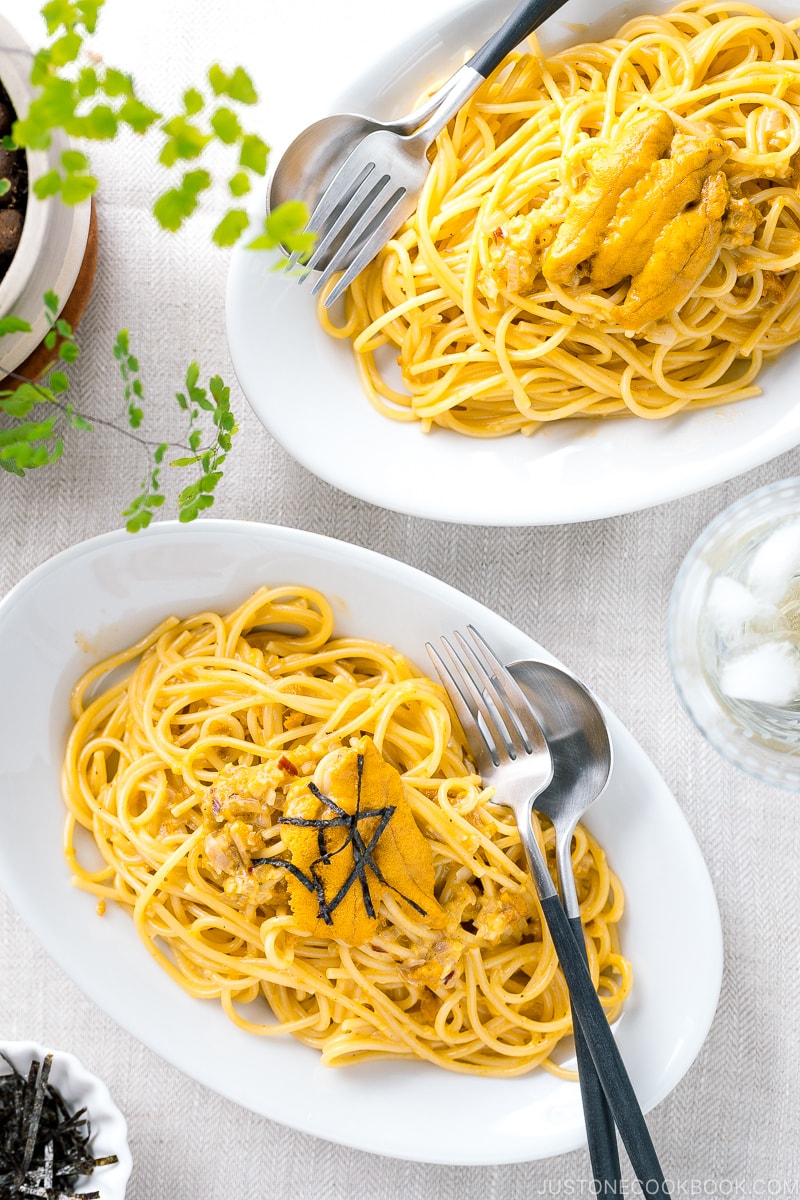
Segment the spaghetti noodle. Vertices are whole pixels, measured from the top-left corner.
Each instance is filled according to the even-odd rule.
[[[532,431],[561,418],[627,414],[656,418],[754,396],[761,364],[800,338],[800,19],[782,23],[749,4],[690,1],[663,14],[634,17],[610,40],[579,45],[546,59],[532,40],[530,52],[512,54],[440,135],[416,213],[346,291],[344,323],[336,325],[320,299],[320,320],[330,335],[351,339],[362,383],[374,406],[386,416],[483,438]]]
[[[135,645],[95,666],[76,684],[71,702],[74,723],[65,758],[66,852],[76,885],[130,910],[141,938],[160,965],[193,996],[218,999],[238,1026],[264,1036],[289,1033],[321,1051],[324,1063],[338,1067],[377,1057],[416,1057],[452,1070],[493,1075],[520,1075],[539,1064],[565,1074],[551,1056],[571,1030],[567,989],[532,888],[513,819],[475,775],[442,689],[389,646],[333,633],[333,612],[324,596],[307,587],[262,588],[227,617],[210,611],[165,621]],[[596,840],[581,826],[575,834],[573,856],[592,973],[610,1020],[617,1016],[631,985],[631,971],[617,944],[623,894]],[[553,857],[552,828],[543,824],[538,835]]]

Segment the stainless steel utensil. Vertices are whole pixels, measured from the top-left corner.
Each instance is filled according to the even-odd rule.
[[[457,714],[484,782],[496,788],[496,800],[512,807],[545,919],[569,989],[573,1016],[580,1025],[615,1122],[645,1196],[667,1200],[670,1194],[636,1095],[589,974],[585,956],[571,928],[543,854],[536,839],[530,819],[534,797],[542,793],[552,777],[553,762],[542,731],[515,678],[481,638],[474,649],[457,633],[458,653],[447,639],[441,639],[450,661],[449,666],[429,643],[428,651]],[[524,797],[526,769],[528,773],[528,801]]]
[[[313,123],[301,132],[285,150],[269,183],[267,194],[267,212],[272,211],[282,203],[301,198],[312,212],[318,201],[356,146],[372,133],[383,131],[403,136],[413,133],[437,110],[444,99],[450,84],[446,84],[436,90],[427,101],[406,115],[395,120],[383,122],[362,114],[346,113],[327,116]]]
[[[572,842],[576,824],[605,789],[612,767],[612,747],[606,722],[598,703],[582,683],[555,665],[537,660],[523,660],[509,664],[509,670],[522,689],[545,736],[553,762],[553,776],[550,785],[534,799],[534,808],[548,817],[554,828],[557,865],[562,903],[579,948],[587,954],[571,857]],[[580,1025],[575,1023],[574,1036],[588,1144],[597,1196],[621,1194],[621,1173],[614,1121]]]
[[[309,191],[318,197],[305,229],[317,235],[314,250],[305,265],[307,271],[322,269],[313,289],[316,293],[337,271],[345,272],[324,301],[330,307],[414,210],[430,166],[427,151],[437,135],[504,58],[522,40],[564,4],[566,0],[523,0],[502,25],[436,94],[441,98],[432,115],[411,133],[399,133],[389,128],[379,128],[354,141],[353,148],[330,183],[321,191],[311,177],[312,171],[302,166],[284,167],[285,172],[305,181]],[[293,152],[298,156],[305,146],[302,133]],[[317,161],[317,134],[308,136]],[[303,255],[297,253],[291,256],[289,266],[299,264]],[[335,161],[340,161],[342,148],[335,148]],[[307,199],[302,190],[294,198]],[[330,158],[322,164],[330,170]]]

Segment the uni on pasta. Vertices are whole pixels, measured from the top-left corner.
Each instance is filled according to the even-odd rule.
[[[631,414],[651,419],[753,397],[763,363],[800,339],[800,19],[783,23],[750,4],[688,1],[663,14],[634,17],[607,41],[580,44],[546,59],[534,38],[529,51],[512,53],[439,136],[417,211],[346,291],[343,320],[337,325],[323,303],[335,280],[321,293],[319,317],[328,334],[351,340],[362,384],[374,407],[390,418],[482,437],[531,432],[562,418]]]
[[[169,618],[136,644],[92,668],[75,686],[63,778],[66,854],[77,886],[129,910],[146,948],[179,985],[198,998],[218,1000],[236,1025],[263,1036],[291,1034],[320,1051],[324,1064],[339,1067],[377,1058],[418,1058],[451,1070],[490,1075],[518,1075],[540,1065],[562,1075],[555,1051],[572,1030],[567,988],[540,911],[513,817],[476,775],[444,691],[392,647],[335,631],[331,605],[317,590],[295,585],[260,589],[234,611]],[[618,946],[623,893],[596,840],[580,825],[574,837],[573,859],[592,976],[609,1019],[617,1017],[632,985],[631,967]],[[545,820],[535,827],[555,872],[553,831]]]

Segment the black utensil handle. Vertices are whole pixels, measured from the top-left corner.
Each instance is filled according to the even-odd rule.
[[[553,13],[563,6],[566,0],[524,0],[510,15],[499,29],[492,35],[468,61],[466,65],[474,70],[484,78],[488,77],[508,53]]]
[[[607,1020],[594,988],[585,958],[579,949],[558,895],[547,895],[540,901],[569,990],[574,1017],[579,1021],[620,1135],[638,1180],[649,1200],[668,1200],[669,1191],[638,1101]]]
[[[595,1197],[622,1197],[621,1172],[614,1120],[599,1078],[580,1023],[574,1022],[574,1039],[589,1151],[595,1186]],[[586,962],[586,948],[580,915],[567,918],[579,948]]]

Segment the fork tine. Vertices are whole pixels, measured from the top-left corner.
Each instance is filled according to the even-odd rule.
[[[502,696],[505,703],[505,711],[512,720],[523,742],[527,753],[531,753],[535,742],[538,747],[545,739],[540,724],[525,694],[514,677],[474,626],[468,624],[467,629],[493,672],[493,683]]]
[[[502,676],[505,669],[493,655],[494,661],[500,669],[496,676],[490,673],[485,662],[480,659],[473,648],[469,645],[460,633],[456,632],[455,637],[462,652],[461,665],[464,671],[464,658],[468,659],[472,669],[471,675],[468,666],[464,672],[483,714],[488,708],[491,712],[493,723],[500,734],[506,753],[512,760],[531,753],[533,748],[529,739],[520,732],[519,723],[516,718],[510,723],[507,719],[509,711],[502,685]],[[480,684],[480,690],[475,679],[476,673]]]
[[[344,243],[338,247],[329,260],[313,289],[314,294],[339,270],[346,268],[345,273],[325,301],[326,308],[334,303],[350,283],[379,251],[397,227],[395,213],[406,193],[405,188],[397,188],[386,201],[382,195],[376,196],[368,209],[359,215]],[[352,261],[347,261],[351,252],[355,247],[360,247]]]
[[[492,765],[496,767],[507,761],[513,761],[527,752],[515,728],[510,729],[505,720],[504,706],[486,669],[458,632],[454,634],[462,654],[457,652],[449,641],[443,637],[441,641],[450,658],[455,671],[448,669],[448,675],[455,684],[461,701],[466,707],[472,727],[486,745]],[[464,726],[465,731],[469,736],[469,728]]]
[[[389,175],[376,176],[374,164],[360,174],[352,190],[336,204],[317,221],[315,211],[311,219],[313,226],[310,231],[317,233],[316,244],[307,265],[312,270],[332,251],[334,251],[323,269],[330,270],[330,262],[339,258],[344,253],[345,248],[363,226],[365,214],[369,214],[381,200],[389,180]],[[340,235],[345,237],[345,243],[336,247],[336,240]]]
[[[299,282],[303,282],[310,272],[312,260],[318,259],[321,251],[320,242],[327,238],[327,225],[336,220],[352,198],[362,187],[374,170],[374,163],[367,162],[354,179],[349,180],[336,177],[319,198],[305,225],[303,232],[315,234],[315,244],[308,259],[303,262],[303,256],[307,251],[295,251],[289,256],[287,270],[301,265],[305,271]]]
[[[479,772],[483,773],[497,765],[495,747],[488,742],[488,728],[481,728],[473,709],[471,701],[462,688],[462,676],[456,677],[431,643],[426,643],[426,648],[444,688],[450,699],[458,719],[465,733]],[[442,638],[442,644],[447,645],[446,639]],[[452,648],[448,647],[452,655]]]
[[[326,308],[334,304],[356,277],[363,270],[398,229],[404,217],[398,218],[395,213],[406,195],[406,189],[398,189],[376,219],[377,223],[369,229],[359,231],[359,236],[352,241],[363,239],[363,244],[324,302]],[[324,278],[315,287],[315,291],[324,284],[334,271],[328,269]],[[345,245],[340,253],[340,260],[344,258],[350,247]]]

